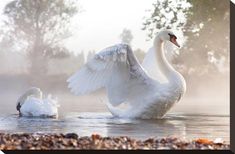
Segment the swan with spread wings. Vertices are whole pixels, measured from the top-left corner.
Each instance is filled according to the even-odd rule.
[[[106,48],[99,52],[67,80],[68,86],[75,95],[83,95],[95,91],[101,88],[105,88],[106,90],[109,102],[107,102],[108,108],[113,115],[117,117],[130,118],[162,118],[173,105],[181,99],[186,89],[186,84],[183,76],[172,67],[165,57],[163,43],[169,41],[178,47],[177,38],[171,30],[161,30],[156,36],[154,40],[153,45],[149,52],[153,53],[154,57],[147,54],[142,65],[141,65],[128,44],[119,44]],[[157,64],[160,73],[166,78],[166,82],[160,82],[156,76],[152,75],[151,70],[155,69],[145,66],[146,61],[154,59]]]

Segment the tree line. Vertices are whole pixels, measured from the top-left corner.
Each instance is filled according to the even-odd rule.
[[[186,42],[180,50],[179,54],[173,58],[173,63],[176,68],[180,69],[185,76],[195,76],[199,78],[205,75],[211,76],[228,73],[229,63],[229,1],[227,0],[222,3],[218,0],[166,0],[156,0],[143,22],[143,29],[146,33],[146,39],[152,39],[156,33],[163,27],[176,29],[182,31],[186,38]],[[11,51],[18,51],[25,54],[28,60],[29,65],[28,72],[35,75],[43,75],[48,73],[48,65],[57,59],[68,59],[74,56],[64,45],[63,41],[73,35],[70,28],[72,19],[76,14],[80,12],[78,1],[74,0],[13,0],[6,5],[3,12],[4,20],[0,30],[0,52]],[[120,36],[121,41],[130,44],[133,38],[131,30],[124,29]],[[90,51],[87,58],[82,54],[78,55],[79,65],[82,65],[86,59],[96,52]],[[135,51],[141,62],[145,54],[140,48]]]

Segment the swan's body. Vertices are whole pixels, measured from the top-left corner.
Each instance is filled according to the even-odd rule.
[[[19,111],[20,115],[20,116],[31,117],[56,117],[58,116],[58,112],[57,108],[58,108],[57,102],[54,98],[53,100],[50,95],[47,98],[43,99],[42,93],[40,89],[38,88],[33,87],[28,90],[18,99],[16,109]]]
[[[74,94],[78,95],[85,94],[96,90],[105,86],[108,95],[109,103],[107,105],[110,111],[114,116],[132,118],[162,118],[168,110],[177,102],[180,100],[185,91],[186,87],[184,79],[167,61],[164,55],[162,48],[163,42],[169,39],[178,46],[175,35],[170,31],[166,30],[161,32],[156,36],[152,50],[154,50],[156,55],[155,57],[158,66],[163,75],[166,78],[167,82],[161,82],[149,72],[138,61],[129,45],[123,44],[119,44],[105,49],[98,53],[90,60],[76,73],[68,79],[69,87]]]

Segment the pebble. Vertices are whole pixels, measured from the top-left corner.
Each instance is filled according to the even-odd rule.
[[[197,149],[218,150],[222,149],[229,150],[231,145],[225,143],[221,138],[216,139],[213,141],[208,139],[202,138],[204,139],[187,140],[188,141],[178,138],[174,137],[158,138],[150,138],[143,141],[134,139],[127,136],[111,137],[103,137],[98,134],[93,134],[90,136],[83,136],[79,137],[76,133],[58,134],[29,134],[25,133],[21,134],[10,134],[0,133],[0,150],[37,150],[66,149],[130,149],[128,150],[134,149],[151,150],[149,149],[158,150],[162,150],[185,149]]]
[[[70,138],[77,139],[78,137],[79,136],[75,133],[67,133],[66,135],[65,133],[65,138]],[[56,135],[56,137],[57,137],[57,136]]]

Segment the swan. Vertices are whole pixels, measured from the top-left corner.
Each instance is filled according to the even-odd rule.
[[[17,101],[16,108],[19,113],[20,116],[31,117],[57,117],[58,115],[58,109],[56,109],[60,106],[57,104],[57,100],[51,98],[51,96],[50,94],[47,98],[43,99],[43,95],[41,90],[39,88],[35,87],[30,87],[25,93],[19,97]]]
[[[158,72],[162,74],[166,79],[165,83],[161,81],[155,76],[151,74],[154,68],[145,68],[146,58],[141,65],[134,54],[130,46],[126,44],[119,44],[106,48],[99,52],[75,73],[67,79],[69,89],[76,95],[81,95],[89,93],[104,87],[106,90],[109,102],[105,103],[113,116],[121,118],[141,118],[145,119],[158,118],[163,118],[164,116],[175,103],[180,101],[186,90],[186,84],[182,75],[174,69],[166,59],[163,47],[164,43],[170,42],[179,47],[180,47],[176,40],[178,39],[171,30],[161,30],[156,36],[154,40],[153,45],[149,52],[153,53],[154,57],[147,54],[149,60],[155,60],[159,69]]]

